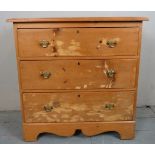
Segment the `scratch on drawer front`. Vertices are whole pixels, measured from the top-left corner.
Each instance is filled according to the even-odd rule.
[[[83,84],[85,85],[82,87],[87,88],[87,84]]]
[[[109,65],[108,67],[106,60],[104,66],[105,70],[108,70],[109,69]]]
[[[102,66],[98,65],[97,64],[96,68],[102,68]]]
[[[76,86],[75,89],[81,89],[81,86]]]
[[[100,88],[105,88],[107,86],[103,85],[100,85]]]
[[[113,79],[107,77],[107,71],[109,70],[109,67],[106,61],[105,60],[104,66],[104,70],[103,71],[105,75],[107,78],[107,81],[105,85],[105,88],[112,88],[113,83]]]
[[[109,83],[108,88],[112,88],[113,80],[110,80]]]

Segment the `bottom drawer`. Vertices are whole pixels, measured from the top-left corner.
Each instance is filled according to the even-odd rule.
[[[95,121],[93,122],[102,121],[123,121],[132,120],[133,118],[133,109],[135,93],[131,91],[132,92],[73,92],[45,93],[24,93],[23,96],[23,100],[24,114],[25,122],[43,123],[44,122],[88,122]]]

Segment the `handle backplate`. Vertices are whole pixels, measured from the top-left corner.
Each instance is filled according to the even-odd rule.
[[[107,77],[110,78],[114,79],[115,78],[115,74],[116,74],[115,70],[111,69],[109,70],[107,70],[106,73]]]
[[[47,48],[50,43],[48,42],[50,41],[45,40],[41,40],[39,43],[42,48]]]
[[[114,104],[105,104],[105,109],[111,110],[116,106]]]
[[[45,104],[44,109],[46,112],[51,112],[53,108],[53,106],[47,105],[46,106]]]
[[[51,75],[51,72],[47,71],[42,71],[41,73],[40,71],[40,76],[44,78],[45,79],[49,79]]]

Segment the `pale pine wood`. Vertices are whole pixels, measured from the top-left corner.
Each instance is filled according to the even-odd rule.
[[[75,90],[67,89],[69,90],[65,89],[65,90],[63,89],[61,90],[58,89],[56,90],[57,89],[53,90],[49,89],[51,90],[45,89],[46,90],[41,89],[35,90],[37,89],[21,89],[21,92],[24,93],[32,93],[30,92],[34,93],[38,93],[36,92],[43,93],[47,93],[45,92],[50,93],[54,93],[65,92],[63,91],[68,92],[100,92],[101,91],[106,92],[104,91],[108,92],[112,92],[115,91],[119,92],[130,91],[136,91],[137,89],[138,88],[124,89],[120,89],[116,88],[118,89],[112,88],[110,89],[90,89],[84,90],[86,89],[79,89],[81,90],[77,89],[73,89]]]
[[[53,33],[54,29],[19,29],[18,32],[18,41],[20,53],[19,57],[40,57],[44,56],[48,57],[55,56],[106,56],[117,56],[122,55],[120,56],[127,55],[129,56],[134,55],[132,56],[137,55],[138,47],[139,28],[97,28],[99,29],[93,28],[60,28],[62,29],[58,29],[55,33],[55,37],[54,38]],[[118,40],[117,46],[113,48],[109,48],[106,44],[106,41],[113,39]],[[39,44],[40,40],[45,40],[49,41],[51,45],[50,45],[46,48],[42,48]],[[53,48],[52,44],[53,40],[55,41],[55,45],[56,51],[53,52]]]
[[[69,93],[24,93],[23,96],[23,104],[24,108],[25,122],[30,123],[39,123],[50,122],[48,123],[59,122],[97,122],[102,121],[100,122],[115,121],[129,121],[133,120],[133,106],[135,95],[134,97],[134,92],[71,92]],[[47,106],[52,107],[52,110],[47,112],[44,108],[44,106]],[[107,104],[111,104],[115,106],[110,109],[106,108]]]
[[[79,129],[80,129],[84,135],[89,136],[91,136],[99,134],[104,132],[113,131],[117,132],[122,140],[125,139],[133,139],[135,136],[135,122],[133,121],[119,121],[117,122],[92,122],[74,123],[23,123],[23,130],[24,140],[27,141],[36,141],[39,134],[42,133],[52,133],[61,136],[72,136],[78,128]]]
[[[38,60],[42,61],[49,60],[47,61],[51,60],[49,61],[54,60],[77,60],[77,56],[71,56],[55,57],[49,57],[45,56],[47,57],[23,57],[25,58],[18,57],[16,58],[20,61],[24,60],[28,61],[28,60],[32,61],[32,60],[36,61]],[[82,55],[82,57],[78,57],[78,60],[99,60],[103,59],[101,60],[106,59],[135,59],[139,58],[138,54],[137,56],[110,56],[106,55],[108,56],[93,56],[95,57],[87,56],[83,57]]]
[[[115,131],[119,133],[121,139],[133,139],[135,134],[135,117],[136,101],[138,82],[139,65],[140,57],[141,36],[142,24],[142,20],[148,20],[148,18],[139,17],[133,18],[115,18],[74,18],[36,19],[11,19],[7,21],[14,22],[14,30],[19,79],[19,83],[21,103],[21,107],[23,119],[23,136],[25,141],[35,141],[40,133],[47,132],[56,134],[62,136],[70,136],[74,134],[77,129],[79,129],[87,136],[92,136],[104,132],[111,131]],[[105,111],[102,114],[106,116],[107,121],[92,122],[90,121],[62,123],[63,119],[58,123],[47,123],[47,121],[40,123],[24,123],[28,120],[31,122],[36,121],[33,117],[29,120],[29,117],[45,104],[50,97],[52,98],[56,96],[60,99],[67,102],[61,102],[65,105],[72,102],[74,105],[79,103],[79,107],[88,105],[92,108],[94,106],[100,107],[102,105],[101,101],[105,103],[107,99],[110,103],[114,102],[120,110],[111,110],[108,115]],[[74,29],[86,30],[81,34],[85,35],[85,31],[89,32],[87,28],[94,28],[93,32],[94,38],[89,37],[86,47],[82,45],[82,51],[84,47],[87,54],[84,56],[71,55],[69,51],[65,56],[55,55],[56,57],[39,54],[39,49],[34,46],[34,42],[30,42],[30,40],[34,40],[38,43],[38,38],[43,36],[51,38],[51,32],[53,36],[53,28],[60,28],[67,31],[63,34],[57,36],[57,39],[63,38],[64,43],[70,38],[66,38],[65,35],[71,36],[73,35],[68,35],[68,28],[74,32]],[[113,84],[111,88],[99,88],[95,86],[87,90],[85,85],[83,89],[71,89],[78,80],[75,80],[77,75],[82,74],[80,81],[83,84],[91,79],[95,81],[101,81],[101,72],[93,70],[93,74],[89,77],[84,71],[91,68],[98,63],[103,63],[104,61],[108,61],[108,67],[117,69],[119,72],[119,77],[116,73],[115,85]],[[97,36],[99,36],[98,29],[102,29],[107,36],[113,37],[116,27],[118,35],[123,36],[123,41],[130,36],[130,42],[123,42],[118,49],[111,53],[106,50],[103,51],[107,54],[101,55],[103,54],[96,55],[97,51],[85,49],[92,47],[91,42],[96,40]],[[53,86],[57,86],[53,83],[51,86],[51,80],[48,81],[44,89],[45,84],[38,80],[38,70],[44,69],[45,66],[55,71],[55,73],[60,73],[59,68],[63,66],[73,69],[67,74],[56,74],[55,83],[61,87],[61,89],[57,87],[53,88]],[[57,79],[66,77],[74,80],[70,86],[69,84],[69,89],[62,87],[62,83]],[[85,65],[77,71],[71,62],[69,66],[68,60],[70,62],[82,61]],[[122,116],[128,114],[128,111],[131,119],[124,120],[124,121],[113,121],[115,120],[119,120],[117,113]],[[87,97],[76,100],[75,95],[67,95],[69,94],[86,94]],[[31,34],[33,30],[38,31],[42,31],[33,35]],[[25,42],[20,39],[21,34],[26,36],[22,36]],[[81,42],[85,41],[83,36],[80,40]],[[30,49],[23,53],[24,48]],[[88,113],[88,107],[83,110]],[[92,120],[97,121],[96,115]],[[124,30],[131,30],[124,34]],[[29,48],[25,43],[29,41]],[[109,115],[112,116],[114,120],[110,119]],[[25,30],[29,32],[29,34],[25,34]],[[79,116],[85,116],[85,114],[79,114]],[[84,117],[87,121],[90,117]],[[35,79],[37,83],[34,88]],[[33,86],[33,87],[29,85],[29,81]],[[120,94],[119,98],[116,94]],[[111,33],[108,31],[112,29]],[[46,49],[47,52],[50,49]],[[41,87],[37,86],[41,84]],[[38,96],[38,99],[34,96]],[[32,53],[29,52],[31,49]],[[26,82],[26,84],[22,84]]]
[[[141,51],[141,47],[142,33],[142,25],[140,25],[139,30],[139,34],[138,45],[139,49],[138,47],[138,53],[139,57],[137,59],[137,69],[138,69],[136,73],[136,85],[135,83],[136,87],[136,95],[134,103],[135,103],[134,106],[134,115],[133,120],[136,120],[136,109],[137,97],[138,91],[137,93],[138,89],[138,85],[139,71],[140,61]]]
[[[22,83],[22,89],[76,89],[78,90],[83,89],[88,90],[86,89],[91,89],[118,88],[134,88],[135,86],[136,72],[136,60],[132,59],[115,59],[111,60],[107,59],[109,60],[63,60],[41,61],[22,61],[20,64],[20,68]],[[105,71],[112,69],[116,71],[115,77],[114,81],[106,76]],[[47,71],[51,73],[51,76],[47,79],[42,78],[39,73],[43,71]]]
[[[96,22],[94,21],[101,22],[117,21],[125,22],[124,21],[136,22],[137,21],[146,21],[149,19],[146,17],[85,17],[77,18],[73,17],[75,18],[14,18],[6,20],[9,22],[20,23],[27,23],[31,22],[29,23],[38,22]]]
[[[19,87],[18,85],[19,89],[20,99],[20,103],[21,111],[23,111],[23,106],[22,101],[23,103],[22,96],[23,98],[22,91],[21,84],[20,71],[19,72],[20,68],[19,64],[20,66],[20,61],[18,59],[18,45],[17,38],[18,40],[17,31],[17,26],[15,23],[13,26],[13,30],[15,42],[16,54],[16,58],[18,71],[18,75]],[[23,112],[21,113],[22,117],[22,121],[24,121],[24,113]]]
[[[43,28],[41,29],[45,28],[49,28],[47,29],[54,28],[78,28],[76,27],[81,28],[86,28],[84,27],[91,28],[95,28],[93,27],[100,28],[105,28],[110,27],[108,28],[113,27],[118,28],[122,27],[123,28],[129,28],[133,27],[131,28],[139,27],[141,24],[141,22],[81,22],[83,23],[79,22],[73,22],[75,23],[71,22],[65,23],[66,22],[61,23],[55,22],[51,22],[53,23],[15,23],[17,24],[17,28],[20,29],[32,28],[36,29]]]

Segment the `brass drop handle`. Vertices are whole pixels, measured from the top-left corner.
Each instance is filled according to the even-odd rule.
[[[42,48],[47,48],[50,43],[49,41],[45,40],[41,40],[39,43]]]
[[[41,73],[40,71],[40,76],[41,76],[45,79],[49,79],[51,75],[51,72],[46,71],[42,71]]]
[[[44,109],[46,112],[51,112],[53,108],[53,106],[47,105],[46,106],[45,104]]]
[[[116,74],[115,70],[111,69],[110,70],[106,70],[106,76],[109,78],[114,79],[115,78],[115,74]]]
[[[105,109],[111,110],[116,106],[114,104],[105,104]]]
[[[108,40],[107,39],[106,44],[109,48],[113,48],[116,47],[117,43],[117,40]]]

